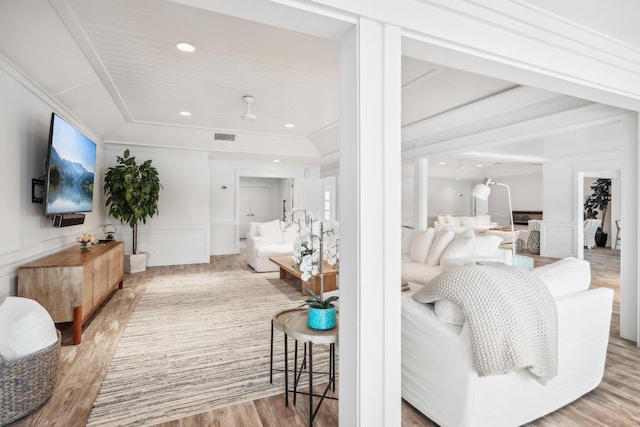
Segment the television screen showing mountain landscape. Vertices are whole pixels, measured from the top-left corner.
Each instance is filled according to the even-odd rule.
[[[46,215],[81,212],[88,212],[92,210],[92,205],[96,152],[96,144],[55,114],[52,121],[51,142],[49,161]]]

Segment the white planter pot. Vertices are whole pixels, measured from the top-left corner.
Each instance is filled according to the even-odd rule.
[[[147,270],[146,269],[148,254],[146,253],[138,253],[136,254],[125,254],[124,267],[124,272],[129,273],[143,272]]]

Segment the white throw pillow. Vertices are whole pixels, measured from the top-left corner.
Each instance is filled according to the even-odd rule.
[[[445,216],[441,215],[439,215],[438,217],[437,215],[437,220],[438,224],[445,224],[447,221]]]
[[[440,260],[440,264],[442,264],[443,260],[460,258],[461,259],[465,259],[472,258],[474,254],[476,237],[474,231],[469,229],[461,233],[456,234],[455,239],[446,248],[442,254]]]
[[[479,226],[490,226],[491,224],[491,216],[489,215],[479,215],[475,217],[476,219],[476,225]]]
[[[455,226],[460,226],[461,224],[458,218],[451,215],[446,215],[446,222]]]
[[[435,229],[431,228],[427,228],[429,229],[417,232],[414,232],[411,241],[410,252],[409,254],[412,261],[422,263],[426,261],[434,240],[436,234]]]
[[[494,235],[484,235],[482,236],[477,236],[475,240],[474,257],[481,258],[491,257],[495,256],[502,242],[502,238],[498,236]]]
[[[297,239],[299,235],[299,225],[296,223],[291,223],[284,231],[284,243],[289,243],[294,244]]]
[[[413,236],[415,233],[415,231],[411,229],[406,228],[402,228],[402,244],[401,242],[402,250],[402,254],[404,254],[409,255],[410,253],[411,244]]]
[[[281,220],[274,220],[272,221],[258,224],[258,229],[260,236],[264,238],[265,243],[283,243],[283,233],[281,227]]]
[[[457,218],[459,220],[461,225],[467,227],[472,227],[476,226],[476,221],[475,217],[463,216],[461,216]]]
[[[437,232],[427,258],[427,265],[434,266],[439,265],[440,259],[442,254],[449,244],[455,239],[455,234],[451,229],[443,228]]]
[[[442,300],[437,300],[434,304],[434,310],[436,315],[440,321],[453,325],[460,326],[464,324],[466,317],[459,306],[455,303],[444,299],[440,299]]]
[[[0,351],[0,355],[8,361],[14,360],[37,352],[54,344],[57,340],[57,334],[54,322],[46,309],[34,300],[20,297],[7,297],[0,306]]]
[[[590,268],[589,262],[572,257],[568,257],[556,262],[532,269],[532,273],[538,277],[548,288],[554,298],[568,294],[583,291],[588,289],[591,281]]]

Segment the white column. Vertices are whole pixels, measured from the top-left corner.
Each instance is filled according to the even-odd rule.
[[[428,159],[424,158],[417,158],[414,162],[414,228],[417,230],[425,230],[428,226],[428,199],[427,195],[428,187]]]
[[[341,132],[340,155],[340,241],[341,245],[340,276],[340,369],[339,422],[340,426],[399,426],[401,422],[400,362],[400,220],[401,168],[400,145],[400,80],[401,40],[399,28],[361,18],[354,31],[341,42],[341,63],[340,114]]]
[[[638,196],[640,185],[640,178],[638,172],[638,165],[640,161],[640,154],[638,150],[639,123],[637,112],[623,118],[623,160],[621,178],[621,193],[624,197],[621,202],[621,215],[623,230],[624,248],[621,253],[620,316],[620,337],[640,343],[640,316],[639,309],[640,305],[638,288],[640,283],[640,267],[638,263],[638,248],[640,244],[639,224],[640,200]]]

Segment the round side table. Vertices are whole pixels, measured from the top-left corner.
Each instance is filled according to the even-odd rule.
[[[338,340],[338,333],[339,319],[337,315],[336,320],[336,327],[329,330],[317,330],[309,328],[307,324],[308,315],[306,311],[294,314],[287,319],[284,329],[285,334],[308,345],[309,403],[309,426],[312,426],[315,417],[328,391],[331,386],[335,392],[335,345]],[[320,344],[329,345],[330,354],[329,367],[329,381],[317,405],[314,410],[313,403],[313,344]],[[293,389],[294,395],[294,405],[297,392],[297,381],[295,381]],[[297,361],[297,351],[294,367],[294,378],[296,377]],[[302,365],[306,362],[303,360]]]
[[[288,337],[286,331],[284,330],[286,321],[293,315],[303,312],[306,313],[307,309],[301,308],[293,308],[280,311],[273,316],[271,323],[271,335],[270,358],[270,383],[273,383],[273,358],[274,336],[274,329],[284,332],[284,356],[285,388],[285,401],[287,407],[288,405],[288,397],[289,390],[288,386],[289,382],[288,375]]]

